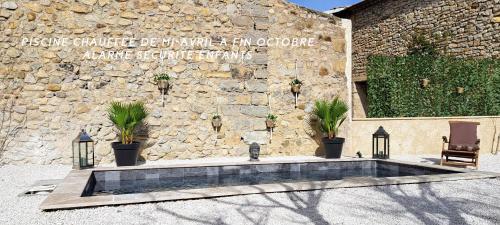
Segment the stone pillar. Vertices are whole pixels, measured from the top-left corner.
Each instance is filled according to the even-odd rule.
[[[347,129],[350,129],[351,127],[353,115],[353,96],[352,85],[353,87],[352,78],[352,27],[351,20],[347,19],[342,19],[342,26],[345,30],[345,49],[346,63],[345,70],[346,82],[348,97],[347,102],[349,106],[348,119],[348,123],[349,125]],[[349,130],[345,145],[348,146],[344,154],[349,156],[354,155],[353,149],[351,145],[353,141],[352,140],[352,136]]]

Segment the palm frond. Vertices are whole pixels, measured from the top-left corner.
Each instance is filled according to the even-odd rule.
[[[330,138],[333,138],[338,133],[338,129],[340,125],[344,122],[347,117],[348,105],[338,97],[335,97],[331,102],[324,100],[319,100],[315,102],[315,107],[313,113],[319,118],[320,122],[320,127],[323,132],[327,133]]]
[[[108,110],[108,115],[110,120],[120,129],[122,129],[126,127],[128,116],[128,112],[126,108],[126,105],[118,102],[112,102]]]
[[[116,102],[112,102],[108,110],[108,116],[110,120],[114,123],[116,127],[120,130],[122,142],[124,144],[130,144],[133,140],[133,134],[136,127],[141,124],[148,114],[142,102],[132,103],[127,104],[123,103]]]

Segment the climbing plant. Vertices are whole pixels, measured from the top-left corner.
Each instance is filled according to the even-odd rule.
[[[408,46],[408,55],[426,55],[431,56],[438,55],[436,44],[428,40],[424,34],[420,33],[417,33],[412,36],[412,39]]]
[[[371,56],[367,65],[368,85],[368,117],[419,117],[442,116],[473,116],[500,115],[500,59],[464,59],[433,55],[433,49],[428,46],[414,50],[418,53],[400,57],[392,56]],[[426,87],[422,87],[422,80],[427,79],[429,83]]]

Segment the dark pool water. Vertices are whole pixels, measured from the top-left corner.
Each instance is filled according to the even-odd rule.
[[[371,164],[358,165],[354,164],[349,164],[344,168],[339,168],[334,165],[335,169],[315,165],[311,166],[302,164],[302,169],[294,172],[293,165],[274,167],[268,172],[261,172],[254,170],[245,170],[242,168],[232,168],[231,172],[227,174],[223,168],[216,170],[216,174],[207,173],[203,168],[195,168],[198,174],[188,174],[188,171],[194,170],[183,169],[182,174],[177,171],[171,171],[167,175],[163,175],[163,171],[155,170],[149,171],[145,170],[121,171],[117,180],[116,170],[113,174],[105,174],[107,172],[98,172],[103,174],[96,174],[96,178],[90,183],[91,187],[87,196],[94,195],[113,195],[133,193],[143,193],[159,191],[182,190],[189,189],[215,187],[265,184],[299,182],[310,181],[318,181],[339,180],[351,177],[391,177],[440,174],[452,173],[452,171],[423,168],[412,166],[398,165],[378,163],[370,162]]]

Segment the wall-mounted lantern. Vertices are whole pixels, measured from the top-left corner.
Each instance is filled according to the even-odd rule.
[[[372,154],[373,158],[384,159],[389,159],[390,153],[389,137],[390,135],[386,132],[382,126],[380,126],[377,131],[373,134],[372,145]]]
[[[74,139],[72,143],[73,159],[73,169],[82,169],[94,167],[94,142],[88,134],[82,129],[78,136]]]
[[[260,147],[258,143],[254,142],[249,146],[250,161],[259,161],[259,158],[258,160],[260,153]]]

